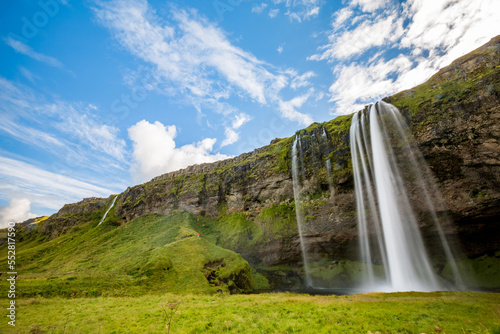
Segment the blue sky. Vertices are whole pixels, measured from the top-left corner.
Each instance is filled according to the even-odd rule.
[[[500,34],[500,4],[498,0],[346,0],[342,1],[302,0],[247,1],[239,0],[176,1],[130,0],[124,1],[21,0],[1,2],[0,10],[0,227],[12,220],[19,221],[35,216],[52,214],[65,204],[93,196],[107,197],[160,174],[198,163],[209,162],[241,154],[267,144],[274,138],[288,136],[313,122],[321,122],[359,110],[366,104],[425,81],[440,68]]]

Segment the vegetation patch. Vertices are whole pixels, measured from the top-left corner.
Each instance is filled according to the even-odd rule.
[[[62,298],[21,298],[16,300],[19,310],[15,328],[8,326],[6,321],[0,323],[0,332],[7,333],[165,333],[169,330],[173,333],[359,333],[463,333],[496,334],[500,331],[499,296],[495,293],[449,292],[420,293],[409,292],[387,294],[377,293],[343,296],[314,296],[285,293],[248,295],[198,295],[186,294],[181,296],[170,294],[140,296],[136,297]]]
[[[112,295],[121,296],[131,296],[146,293],[184,292],[215,293],[219,290],[230,293],[251,292],[254,286],[252,272],[248,263],[238,254],[215,244],[217,237],[213,235],[212,221],[207,229],[195,216],[186,212],[179,212],[171,216],[156,215],[146,215],[117,227],[111,219],[106,219],[101,225],[97,225],[101,217],[74,226],[72,230],[51,240],[34,238],[19,242],[16,251],[18,271],[23,273],[23,279],[17,282],[19,296],[64,296],[68,297]],[[210,286],[204,275],[204,265],[213,261],[223,261],[224,265],[218,272],[221,284],[216,287]],[[0,246],[3,263],[7,263],[6,254],[6,244]],[[0,281],[0,287],[7,288],[8,281]],[[228,243],[235,241],[229,237]]]

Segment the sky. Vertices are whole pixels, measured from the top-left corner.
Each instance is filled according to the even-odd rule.
[[[150,1],[144,0],[103,1],[97,0],[1,1],[0,8],[0,215],[0,228],[8,223],[57,212],[62,206],[92,196],[107,197],[161,174],[196,164],[229,158],[268,144],[273,138],[290,136],[313,122],[323,122],[358,110],[382,98],[424,82],[441,68],[500,34],[500,0],[349,0],[337,1],[315,0],[278,0],[264,1],[230,0]]]

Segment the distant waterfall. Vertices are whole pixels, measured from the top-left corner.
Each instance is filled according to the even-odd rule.
[[[327,173],[328,185],[329,183],[330,196],[333,196],[334,194],[334,188],[332,180],[332,168],[331,159],[329,158],[325,161],[325,165]],[[328,140],[325,128],[323,126],[321,137],[323,142],[327,144],[328,142]]]
[[[105,213],[98,225],[99,227],[106,217],[108,213],[114,205],[116,200],[118,197],[118,195],[116,195],[113,200],[111,204]]]
[[[319,220],[315,216],[313,201],[322,201],[334,209],[334,185],[332,179],[332,165],[330,159],[331,148],[325,128],[321,126],[305,131],[302,135],[297,133],[291,149],[293,189],[297,224],[300,239],[303,263],[305,274],[305,282],[308,287],[319,288],[329,283],[317,275],[326,267],[325,263],[330,263],[323,247],[319,242],[327,224],[324,219]],[[310,178],[314,179],[312,183]]]
[[[300,240],[302,255],[303,262],[306,275],[306,285],[311,287],[312,283],[310,273],[308,260],[305,245],[303,233],[304,233],[304,214],[302,208],[302,204],[300,198],[301,189],[300,180],[300,170],[302,169],[303,173],[303,161],[298,159],[302,158],[302,148],[300,142],[300,136],[297,135],[293,144],[292,149],[292,167],[293,189],[295,205],[296,216]],[[299,161],[301,162],[300,165],[302,168],[299,167]]]
[[[420,154],[412,136],[397,108],[383,101],[370,106],[368,111],[360,112],[354,114],[350,130],[351,152],[355,185],[360,245],[360,252],[366,267],[364,281],[365,288],[371,291],[435,291],[443,288],[433,268],[422,237],[419,224],[428,225],[438,236],[437,248],[433,252],[441,252],[446,259],[455,275],[455,284],[460,282],[459,275],[449,246],[441,229],[439,220],[435,212],[434,203],[439,203],[439,194],[434,188],[429,170]],[[416,214],[415,206],[419,208],[421,217]],[[424,218],[421,212],[427,213]]]

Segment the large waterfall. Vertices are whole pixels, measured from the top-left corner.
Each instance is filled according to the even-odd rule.
[[[397,108],[384,102],[378,102],[367,110],[354,114],[350,130],[350,139],[358,219],[360,252],[365,266],[363,281],[363,288],[369,291],[433,291],[446,288],[438,277],[432,263],[422,235],[422,227],[438,241],[433,243],[433,257],[438,253],[442,254],[454,274],[455,284],[460,284],[460,278],[449,246],[441,228],[435,206],[440,204],[439,194],[434,187],[431,174],[416,146],[414,139]]]

